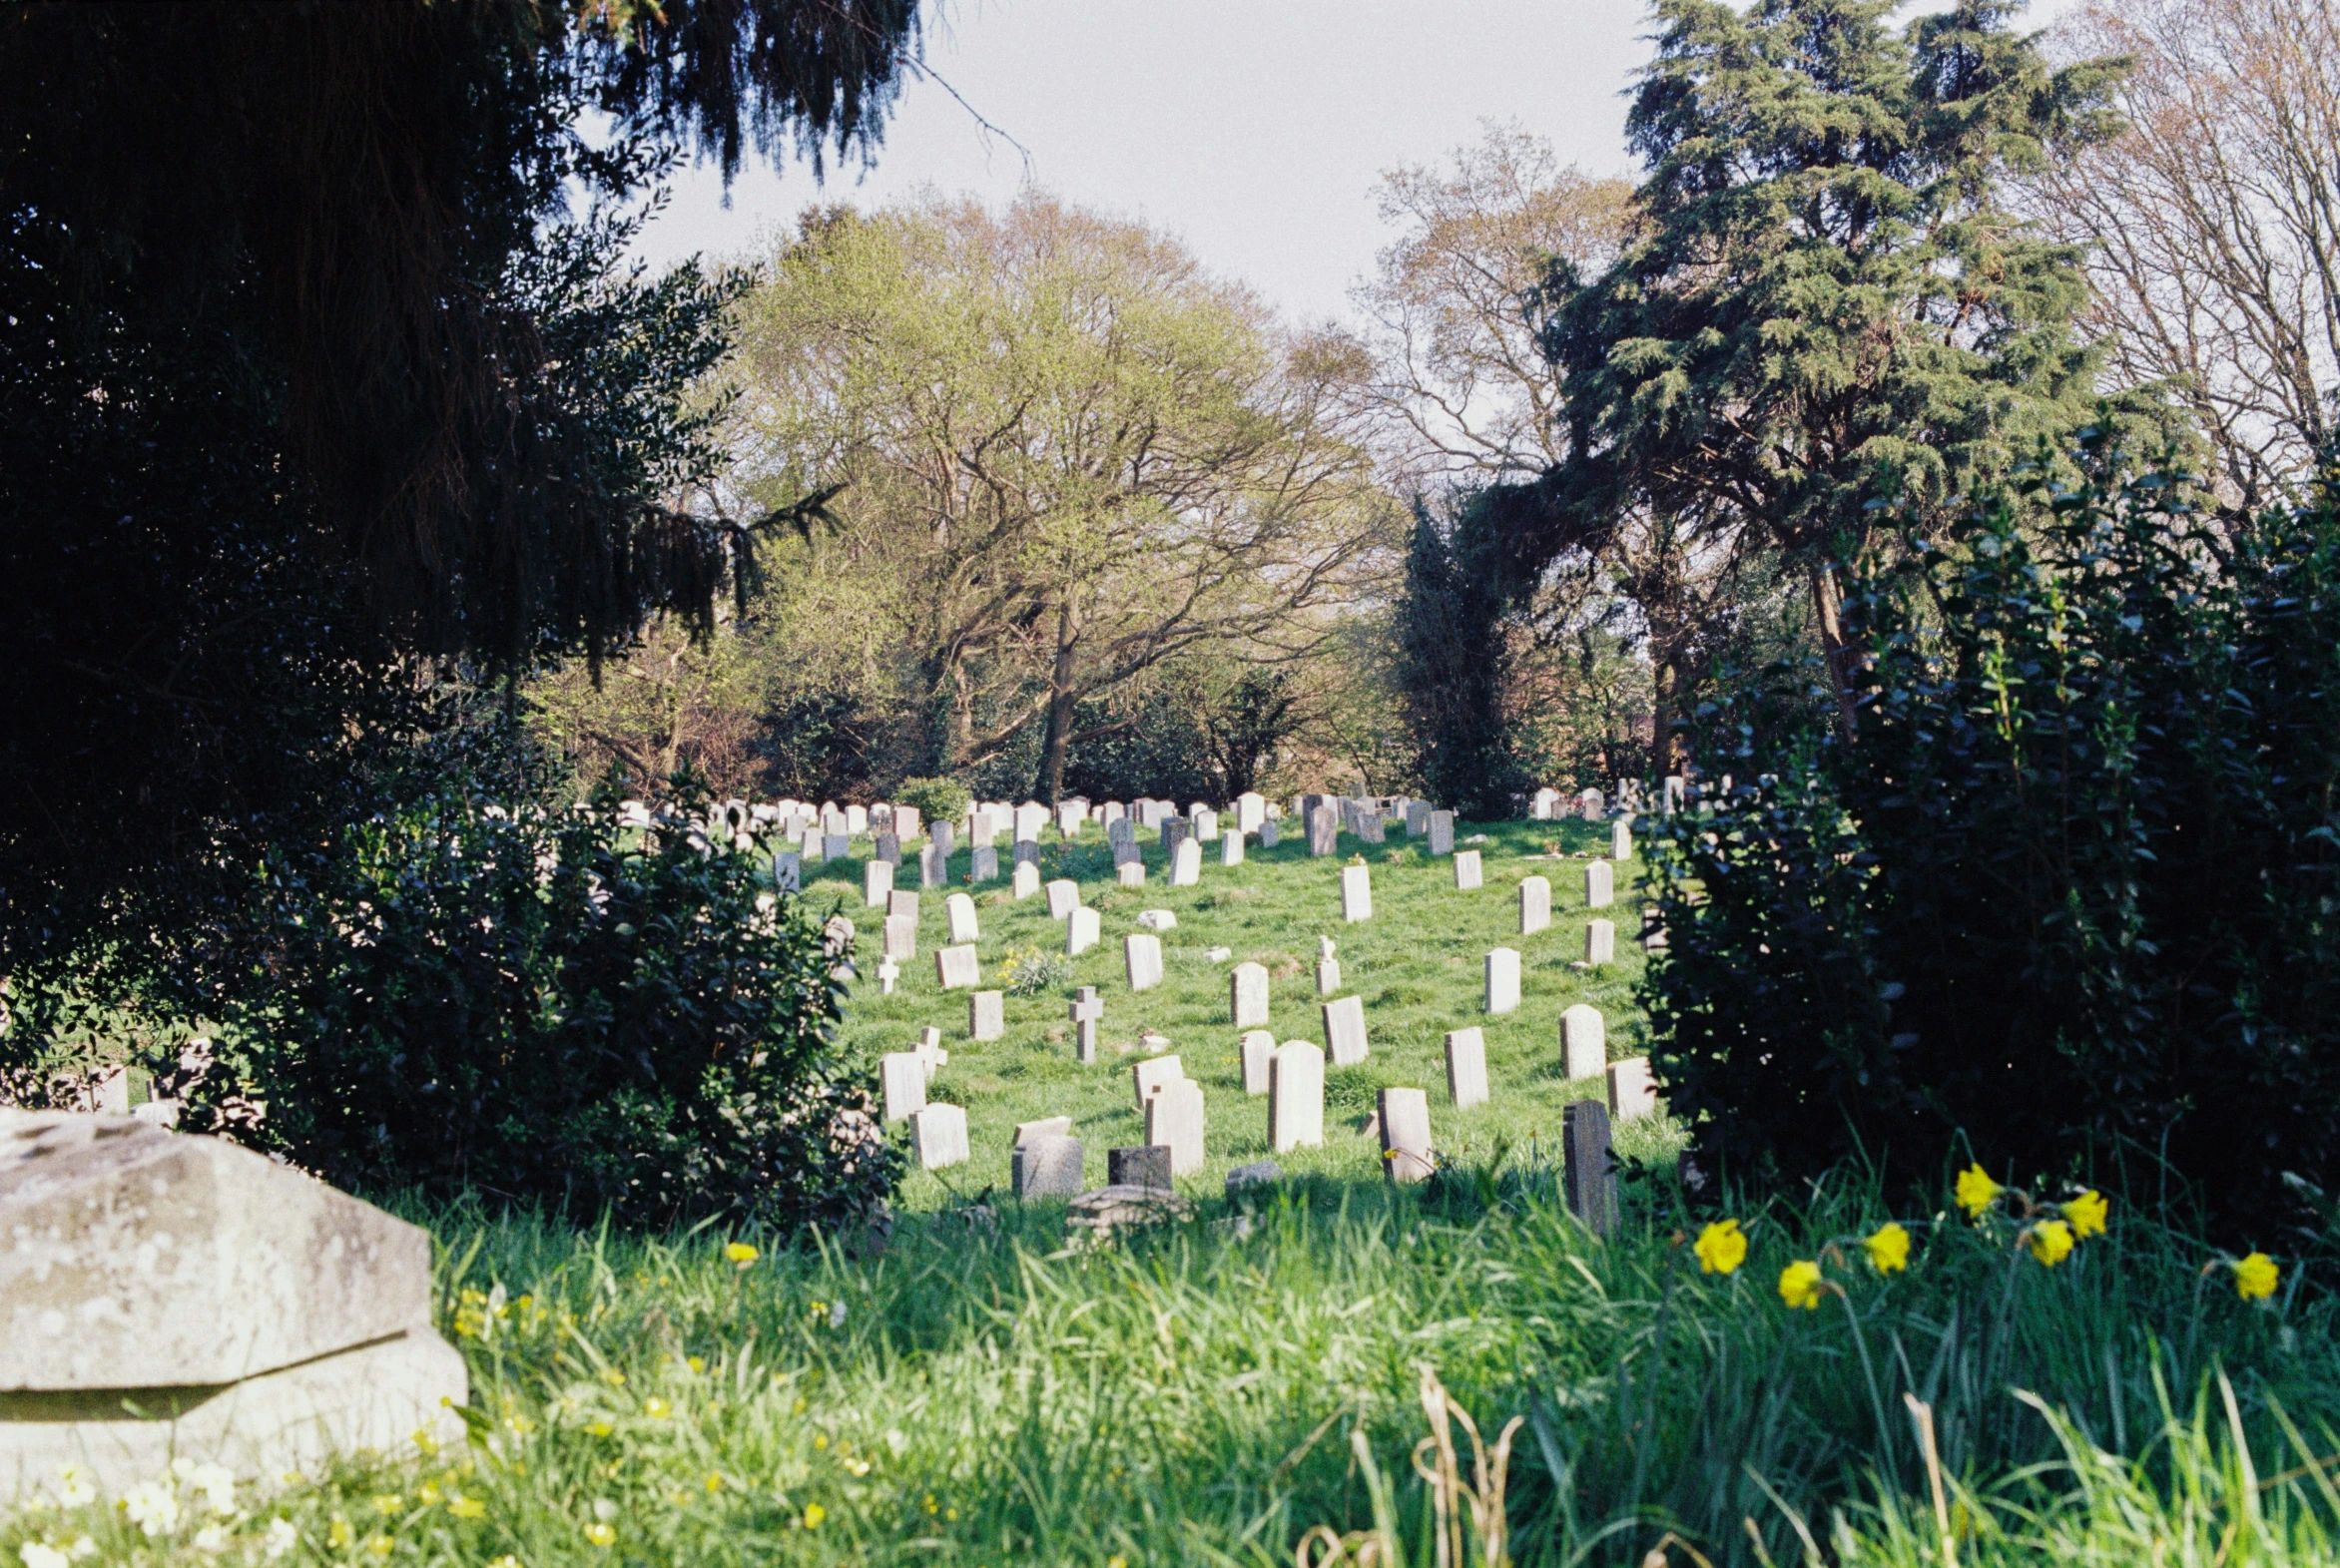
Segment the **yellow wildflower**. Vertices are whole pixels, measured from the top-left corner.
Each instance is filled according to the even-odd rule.
[[[664,1399],[653,1397],[645,1402],[644,1413],[654,1419],[666,1419],[671,1413],[671,1406]]]
[[[808,1529],[817,1528],[826,1517],[826,1510],[818,1502],[807,1504],[803,1516],[803,1526]]]
[[[1817,1309],[1821,1297],[1822,1272],[1816,1262],[1799,1260],[1792,1263],[1783,1270],[1778,1283],[1778,1291],[1784,1303],[1792,1308]]]
[[[1957,1204],[1973,1219],[1978,1219],[1993,1204],[2004,1189],[1978,1163],[1971,1166],[1957,1176],[1955,1192]]]
[[[1743,1263],[1747,1253],[1747,1242],[1736,1219],[1726,1219],[1705,1226],[1693,1248],[1703,1273],[1730,1275]]]
[[[506,1554],[490,1561],[486,1568],[522,1568],[520,1561],[515,1555]]]
[[[2244,1301],[2263,1300],[2272,1296],[2280,1280],[2280,1269],[2266,1254],[2255,1251],[2232,1265],[2238,1296]]]
[[[711,1472],[705,1478],[704,1486],[707,1492],[711,1494],[719,1492],[724,1484],[720,1474]]]
[[[2028,1242],[2029,1248],[2035,1258],[2045,1266],[2052,1267],[2059,1263],[2072,1251],[2074,1240],[2070,1226],[2064,1220],[2052,1219],[2040,1222],[2030,1229]]]
[[[586,1428],[589,1434],[598,1437],[606,1437],[612,1434],[614,1430],[613,1424],[605,1420],[597,1420],[588,1424]]]
[[[367,1543],[367,1549],[378,1557],[387,1558],[395,1549],[392,1538],[384,1534],[376,1534]]]
[[[352,1528],[346,1519],[336,1517],[331,1521],[328,1531],[328,1544],[336,1549],[347,1549],[352,1543],[354,1538]]]
[[[625,1373],[615,1368],[604,1368],[600,1375],[603,1380],[612,1386],[622,1386],[626,1383]]]
[[[1911,1243],[1908,1232],[1897,1223],[1888,1223],[1863,1241],[1863,1245],[1870,1263],[1880,1275],[1906,1271]]]
[[[2104,1233],[2108,1207],[2107,1201],[2095,1190],[2087,1190],[2059,1205],[2062,1215],[2069,1223],[2075,1237],[2080,1239]]]
[[[825,1450],[829,1445],[829,1438],[824,1434],[817,1434],[813,1444],[817,1450]]]
[[[729,1261],[742,1266],[754,1263],[759,1256],[759,1250],[750,1244],[739,1242],[734,1242],[727,1245],[725,1252]]]
[[[483,1517],[486,1511],[486,1506],[483,1500],[473,1497],[468,1497],[458,1493],[450,1497],[447,1504],[448,1512],[455,1517],[465,1519],[475,1519]]]
[[[687,1356],[685,1364],[693,1374],[699,1374],[704,1372],[706,1363],[702,1357],[695,1355]]]
[[[597,1521],[584,1527],[583,1533],[588,1542],[598,1548],[606,1549],[614,1546],[616,1539],[616,1531],[609,1523]]]
[[[404,1499],[399,1494],[382,1494],[373,1496],[371,1500],[372,1506],[377,1513],[387,1515],[399,1512],[403,1506]]]

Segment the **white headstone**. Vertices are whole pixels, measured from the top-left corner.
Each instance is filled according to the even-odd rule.
[[[1588,922],[1586,930],[1586,961],[1594,966],[1614,962],[1614,922],[1607,919],[1595,919]]]
[[[1117,885],[1127,888],[1139,888],[1145,885],[1145,868],[1142,860],[1133,858],[1119,862],[1116,867]]]
[[[860,805],[850,805],[845,808],[846,830],[849,835],[859,835],[869,831],[870,827],[868,808]]]
[[[1587,908],[1600,908],[1612,906],[1614,899],[1613,868],[1610,861],[1594,860],[1585,864],[1585,904]]]
[[[775,854],[773,877],[775,890],[785,893],[801,892],[803,855],[797,850],[783,850]]]
[[[882,923],[881,957],[894,960],[914,958],[916,950],[916,918],[910,915],[887,915]]]
[[[1403,1184],[1425,1181],[1436,1171],[1427,1095],[1422,1089],[1393,1087],[1380,1090],[1376,1099],[1385,1173],[1391,1181]]]
[[[1629,822],[1621,818],[1612,823],[1611,832],[1610,858],[1619,861],[1629,860],[1633,854],[1633,836]]]
[[[1137,923],[1150,930],[1162,932],[1177,928],[1178,923],[1174,912],[1169,909],[1157,909],[1142,910],[1137,917]]]
[[[1231,828],[1221,834],[1221,862],[1223,866],[1235,866],[1243,864],[1245,859],[1245,837],[1243,831]]]
[[[1530,809],[1530,819],[1543,820],[1553,817],[1555,805],[1559,797],[1557,791],[1547,787],[1543,787],[1535,790],[1531,800]]]
[[[939,984],[943,990],[972,987],[980,983],[980,966],[976,947],[971,944],[941,947],[936,953]]]
[[[1482,887],[1482,872],[1481,851],[1473,849],[1455,852],[1453,859],[1455,885],[1458,890],[1472,890]]]
[[[1062,1133],[1018,1140],[1011,1152],[1011,1192],[1020,1200],[1076,1197],[1085,1189],[1083,1147],[1081,1140]]]
[[[1341,893],[1344,922],[1354,923],[1370,920],[1373,915],[1373,901],[1369,865],[1352,865],[1341,868]]]
[[[1204,1136],[1205,1106],[1202,1086],[1184,1078],[1164,1084],[1146,1101],[1144,1116],[1147,1145],[1170,1148],[1172,1175],[1187,1175],[1202,1168],[1205,1160]]]
[[[1011,879],[1011,894],[1014,900],[1021,900],[1039,892],[1041,888],[1041,880],[1037,865],[1027,860],[1014,864]]]
[[[997,990],[978,990],[971,993],[969,1001],[969,1029],[971,1039],[979,1042],[998,1040],[1004,1036],[1004,993]]]
[[[880,1058],[880,1070],[883,1119],[888,1123],[903,1120],[926,1105],[925,1091],[928,1078],[925,1062],[916,1051],[884,1053]]]
[[[1200,841],[1190,838],[1180,841],[1172,852],[1170,886],[1194,886],[1199,884],[1202,861]]]
[[[1238,1030],[1267,1024],[1269,1019],[1270,999],[1270,977],[1267,969],[1259,963],[1248,961],[1237,965],[1230,972],[1231,1023]]]
[[[1241,1042],[1241,1059],[1243,1086],[1246,1094],[1251,1096],[1266,1095],[1269,1091],[1270,1065],[1277,1046],[1271,1031],[1264,1029],[1255,1029],[1244,1033]]]
[[[887,903],[887,896],[893,888],[895,866],[891,862],[872,859],[864,864],[864,876],[865,904],[870,907],[884,907]]]
[[[1564,1010],[1560,1022],[1565,1073],[1569,1080],[1603,1077],[1606,1068],[1605,1025],[1601,1013],[1589,1004],[1577,1003]]]
[[[1454,815],[1452,811],[1434,810],[1429,813],[1428,823],[1429,851],[1433,856],[1451,854],[1454,849]]]
[[[1131,1064],[1133,1097],[1141,1116],[1147,1101],[1164,1085],[1185,1079],[1180,1056],[1172,1054],[1147,1058]]]
[[[1277,1049],[1271,1059],[1268,1114],[1270,1151],[1279,1153],[1297,1147],[1321,1147],[1323,1143],[1325,1058],[1322,1049],[1306,1041],[1289,1041]]]
[[[1063,1137],[1072,1135],[1072,1119],[1068,1116],[1056,1116],[1016,1124],[1013,1131],[1013,1145],[1020,1146],[1033,1139],[1043,1137]]]
[[[1660,1100],[1647,1057],[1633,1057],[1609,1064],[1607,1074],[1609,1108],[1612,1120],[1624,1120],[1657,1115]]]
[[[1599,820],[1605,812],[1605,797],[1599,788],[1588,787],[1579,793],[1576,801],[1582,818],[1588,821]]]
[[[895,889],[886,894],[885,905],[887,916],[904,916],[914,922],[919,917],[920,895],[917,891],[908,889]]]
[[[1133,991],[1149,990],[1162,983],[1164,971],[1160,937],[1150,932],[1132,932],[1124,936],[1125,972],[1128,984]]]
[[[1321,1011],[1332,1063],[1341,1066],[1353,1065],[1365,1061],[1369,1054],[1362,997],[1352,995],[1322,1004]]]
[[[1081,906],[1073,909],[1066,920],[1066,951],[1068,956],[1077,956],[1095,946],[1101,939],[1101,921],[1099,911],[1093,907]]]
[[[980,934],[975,903],[969,894],[955,891],[946,897],[945,904],[948,921],[949,940],[954,943],[966,943],[978,941]]]
[[[1342,984],[1342,968],[1337,958],[1330,956],[1321,957],[1316,966],[1317,985],[1320,996],[1329,996],[1339,992]]]
[[[1245,791],[1237,796],[1235,803],[1236,822],[1239,830],[1247,834],[1258,832],[1267,818],[1265,797],[1254,791]]]
[[[918,809],[904,805],[895,805],[893,812],[893,831],[899,840],[913,840],[920,832],[921,818]]]
[[[1446,1066],[1451,1099],[1456,1108],[1464,1109],[1488,1102],[1489,1096],[1482,1029],[1476,1025],[1464,1029],[1447,1032],[1444,1038]]]
[[[945,1104],[929,1104],[910,1117],[913,1142],[921,1169],[932,1170],[964,1164],[970,1158],[965,1113],[962,1107]]]
[[[1491,1015],[1511,1013],[1520,1005],[1521,976],[1521,959],[1518,950],[1498,946],[1487,953],[1484,962],[1484,1010]]]
[[[1550,885],[1545,877],[1538,875],[1523,877],[1519,884],[1518,928],[1521,935],[1531,934],[1548,928],[1550,924]]]
[[[1279,821],[1271,816],[1260,824],[1258,829],[1260,845],[1264,848],[1275,848],[1280,844],[1281,830]]]
[[[1047,905],[1050,916],[1055,919],[1065,919],[1081,902],[1079,887],[1076,881],[1068,879],[1055,879],[1046,884]]]

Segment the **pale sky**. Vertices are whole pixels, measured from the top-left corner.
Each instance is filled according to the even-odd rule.
[[[834,171],[821,187],[804,166],[743,168],[726,211],[717,172],[704,166],[686,173],[638,249],[658,264],[695,253],[741,257],[816,201],[878,207],[928,186],[1004,205],[1027,180],[1075,203],[1152,223],[1181,237],[1209,268],[1248,283],[1296,320],[1347,314],[1347,291],[1391,237],[1376,213],[1372,190],[1386,168],[1435,161],[1479,136],[1482,122],[1515,122],[1591,174],[1632,174],[1622,137],[1625,93],[1648,51],[1643,0],[950,0],[929,16],[928,79],[906,83],[872,172]],[[2064,0],[2035,0],[2031,25],[2045,25]],[[1024,149],[983,129],[969,107]]]

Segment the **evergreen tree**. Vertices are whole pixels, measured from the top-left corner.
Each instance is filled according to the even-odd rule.
[[[1401,677],[1419,750],[1414,769],[1436,800],[1474,816],[1499,819],[1512,813],[1511,795],[1525,785],[1525,776],[1514,755],[1504,701],[1510,670],[1506,647],[1508,598],[1503,580],[1482,545],[1485,519],[1507,487],[1493,487],[1467,497],[1452,524],[1443,524],[1427,504],[1417,501],[1397,622]]]

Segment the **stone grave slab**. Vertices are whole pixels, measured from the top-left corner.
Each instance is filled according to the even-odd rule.
[[[1066,921],[1066,951],[1069,956],[1077,956],[1095,946],[1101,939],[1101,913],[1093,907],[1080,906],[1073,909]]]
[[[1451,1102],[1458,1109],[1465,1109],[1488,1102],[1490,1098],[1482,1030],[1478,1025],[1448,1032],[1444,1036],[1444,1051]]]
[[[1132,932],[1124,936],[1125,972],[1128,984],[1133,991],[1145,991],[1160,985],[1164,977],[1163,959],[1160,937],[1151,932]]]
[[[1230,1001],[1232,1026],[1240,1030],[1268,1023],[1270,1004],[1270,976],[1264,965],[1249,961],[1236,965],[1230,972]]]
[[[1633,1057],[1609,1064],[1607,1071],[1608,1102],[1612,1120],[1621,1121],[1657,1115],[1660,1109],[1658,1090],[1647,1057]]]
[[[938,948],[936,954],[939,985],[945,990],[979,986],[981,975],[977,948],[972,943]]]
[[[1030,861],[1020,861],[1013,868],[1011,882],[1011,896],[1018,901],[1041,892],[1041,882],[1037,865]]]
[[[1594,919],[1588,922],[1586,929],[1585,961],[1592,965],[1603,965],[1614,962],[1615,933],[1613,921],[1608,919]]]
[[[1404,1185],[1426,1180],[1436,1171],[1427,1094],[1419,1088],[1382,1088],[1377,1095],[1378,1120],[1385,1175],[1392,1181]]]
[[[1204,1166],[1205,1099],[1201,1085],[1183,1078],[1162,1085],[1146,1102],[1144,1116],[1147,1144],[1169,1149],[1172,1177],[1191,1174]]]
[[[1487,953],[1484,962],[1484,1011],[1490,1015],[1506,1014],[1518,1010],[1521,997],[1521,959],[1518,950],[1498,946]]]
[[[895,866],[890,862],[878,858],[864,863],[864,893],[866,907],[885,907],[893,887]]]
[[[1321,1012],[1332,1064],[1338,1066],[1354,1065],[1368,1059],[1369,1051],[1362,997],[1352,995],[1322,1004]]]
[[[1475,890],[1483,885],[1481,851],[1472,849],[1456,852],[1453,857],[1455,885],[1458,890]]]
[[[1002,1039],[1004,1032],[1004,993],[999,990],[976,990],[969,995],[969,1033],[972,1040],[980,1042]]]
[[[921,1170],[935,1170],[964,1164],[970,1158],[966,1119],[963,1107],[932,1102],[910,1116],[913,1144]]]
[[[1011,1190],[1017,1199],[1070,1198],[1081,1194],[1084,1186],[1084,1154],[1081,1140],[1061,1133],[1019,1140],[1011,1152]]]
[[[1576,1101],[1563,1106],[1563,1172],[1565,1199],[1570,1210],[1595,1234],[1608,1235],[1615,1229],[1617,1215],[1617,1194],[1608,1115],[1604,1106],[1594,1101]]]
[[[1612,906],[1614,899],[1613,865],[1608,860],[1594,860],[1586,863],[1584,877],[1586,908],[1602,908]]]
[[[906,1119],[925,1105],[928,1073],[925,1061],[917,1051],[883,1053],[880,1058],[880,1077],[883,1120],[889,1123]]]
[[[1550,885],[1548,879],[1538,874],[1521,878],[1518,890],[1518,928],[1522,936],[1546,930],[1550,925]]]
[[[1277,1049],[1271,1061],[1268,1115],[1270,1151],[1279,1153],[1297,1147],[1321,1147],[1323,1143],[1325,1058],[1322,1049],[1307,1041],[1288,1041]]]
[[[1146,1102],[1164,1085],[1185,1079],[1180,1056],[1172,1054],[1149,1058],[1133,1063],[1131,1069],[1134,1104],[1142,1116]]]
[[[1560,1020],[1564,1069],[1569,1080],[1603,1077],[1606,1068],[1605,1023],[1600,1011],[1588,1004],[1577,1003],[1564,1010]]]
[[[1247,1031],[1242,1037],[1240,1046],[1243,1085],[1246,1096],[1260,1096],[1269,1093],[1270,1068],[1276,1046],[1272,1032],[1264,1028]]]
[[[1343,919],[1347,923],[1356,923],[1370,920],[1373,916],[1373,900],[1369,865],[1351,865],[1341,868],[1341,898]]]

